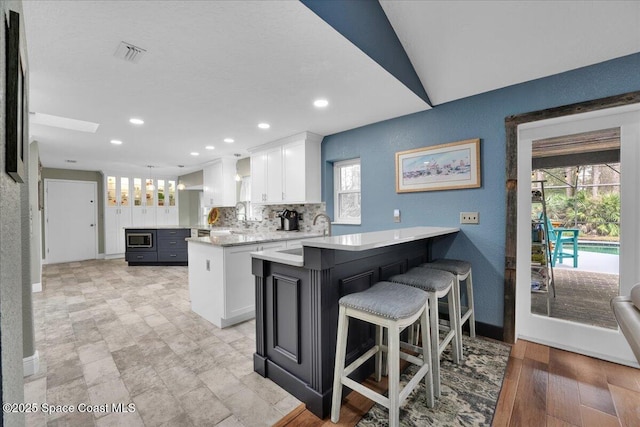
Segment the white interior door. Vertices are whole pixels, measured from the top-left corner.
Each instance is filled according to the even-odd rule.
[[[529,182],[531,178],[531,148],[534,140],[616,127],[621,127],[621,154],[620,167],[621,171],[620,294],[629,295],[631,287],[640,280],[640,191],[640,167],[640,104],[610,109],[520,125],[518,129],[518,177],[519,185],[518,194],[516,308],[516,337],[626,365],[639,366],[621,332],[531,313],[530,245],[531,227],[530,221],[531,197]]]
[[[97,248],[97,186],[96,182],[58,180],[45,180],[46,201],[45,208],[45,238],[47,263],[59,263],[83,260],[96,258]]]

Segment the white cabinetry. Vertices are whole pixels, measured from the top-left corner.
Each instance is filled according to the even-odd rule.
[[[251,252],[270,249],[284,249],[287,245],[283,242],[223,247],[208,244],[188,242],[188,264],[189,288],[192,310],[218,327],[223,328],[255,317],[255,280],[251,272]]]
[[[296,203],[319,203],[321,199],[320,165],[321,159],[320,144],[323,137],[307,132],[299,134],[251,149],[251,175],[252,203],[263,204]]]
[[[178,224],[178,208],[176,200],[176,180],[170,179],[157,179],[157,194],[156,219],[156,224],[159,226],[169,226]]]
[[[178,225],[178,204],[175,178],[153,178],[145,171],[140,173],[105,173],[105,190],[104,219],[105,241],[105,256],[123,255],[125,251],[124,227],[154,228],[159,225]]]
[[[124,254],[125,250],[125,245],[124,228],[131,226],[130,185],[130,178],[112,175],[106,177],[106,185],[105,192],[106,196],[104,220],[105,234],[105,254]]]
[[[259,152],[251,156],[251,182],[252,196],[251,201],[255,203],[278,203],[282,201],[283,193],[283,179],[282,170],[283,164],[282,147],[278,146],[270,149]]]
[[[236,191],[236,183],[235,179],[236,173],[236,159],[219,159],[210,164],[205,166],[203,170],[203,202],[206,207],[230,207],[235,206],[237,202]]]

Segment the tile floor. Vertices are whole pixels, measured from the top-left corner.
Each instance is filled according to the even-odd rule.
[[[187,267],[129,267],[121,260],[96,260],[43,266],[43,292],[34,294],[34,319],[41,366],[38,373],[25,379],[25,402],[53,405],[74,405],[75,413],[57,412],[47,416],[41,411],[26,416],[27,426],[222,426],[270,426],[299,405],[299,401],[275,384],[253,372],[252,354],[255,348],[255,324],[251,321],[221,330],[190,311]],[[79,404],[98,405],[133,404],[135,412],[78,412]]]

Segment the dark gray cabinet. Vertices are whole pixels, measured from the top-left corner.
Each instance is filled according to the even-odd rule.
[[[128,247],[125,256],[126,261],[131,265],[188,265],[187,243],[186,238],[190,236],[190,229],[178,228],[168,228],[166,229],[155,229],[154,234],[155,240],[151,248],[145,248],[145,251],[133,250]],[[132,229],[126,229],[125,233],[137,231]]]

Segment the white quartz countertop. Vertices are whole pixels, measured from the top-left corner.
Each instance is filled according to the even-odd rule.
[[[298,267],[304,267],[304,259],[302,253],[302,248],[297,249],[289,250],[278,250],[270,249],[251,253],[252,257],[269,261]]]
[[[124,229],[143,229],[147,230],[162,229],[211,229],[211,227],[206,225],[158,225],[150,227],[138,226],[136,227],[132,226],[124,227]]]
[[[228,246],[236,246],[280,241],[306,239],[321,236],[321,233],[315,232],[287,231],[256,232],[250,231],[238,231],[232,230],[227,233],[222,230],[218,232],[212,230],[212,235],[203,237],[195,237],[185,238],[188,242],[193,243],[206,244],[225,247]]]
[[[445,227],[422,226],[420,227],[413,227],[379,231],[327,237],[321,237],[301,241],[304,246],[338,250],[357,251],[361,251],[388,246],[455,233],[461,230],[459,228]]]
[[[302,245],[308,247],[314,247],[338,250],[361,251],[378,248],[455,233],[459,231],[459,228],[441,227],[413,227],[408,228],[328,237],[319,237],[301,241]],[[302,250],[294,250],[267,250],[250,253],[255,258],[300,267],[304,266],[304,261]]]

